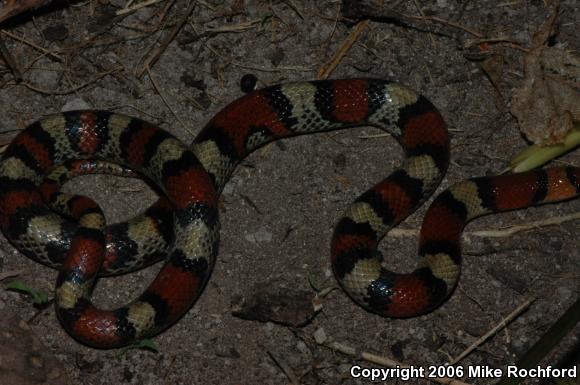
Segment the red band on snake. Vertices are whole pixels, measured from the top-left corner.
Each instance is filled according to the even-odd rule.
[[[419,244],[420,266],[409,275],[386,271],[376,245],[389,229],[412,213],[437,187],[449,162],[449,139],[443,118],[429,100],[400,85],[373,79],[350,79],[282,84],[250,93],[228,105],[209,122],[189,148],[164,131],[142,120],[104,111],[76,111],[48,116],[28,126],[7,148],[0,163],[0,224],[6,237],[27,256],[60,270],[56,287],[56,309],[63,326],[73,337],[88,345],[103,348],[118,347],[155,334],[173,324],[196,302],[209,278],[217,254],[219,233],[217,198],[238,163],[251,152],[266,143],[289,136],[366,125],[379,127],[391,133],[401,144],[406,155],[403,166],[356,199],[339,221],[331,242],[332,267],[341,286],[362,307],[385,316],[406,317],[428,312],[440,304],[455,287],[460,271],[460,238],[464,225],[473,217],[576,197],[580,190],[580,168],[556,168],[513,175],[470,179],[447,189],[433,202],[424,219]],[[152,181],[163,195],[155,205],[133,220],[107,227],[99,207],[88,198],[63,194],[58,189],[68,178],[88,173],[107,172],[126,175],[128,167]],[[165,257],[166,263],[156,278],[138,299],[116,310],[98,310],[89,299],[96,277],[132,271]],[[101,160],[118,164],[122,167],[103,166]]]

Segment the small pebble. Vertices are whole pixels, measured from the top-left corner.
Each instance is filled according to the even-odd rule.
[[[80,110],[91,109],[91,107],[87,102],[80,98],[75,98],[66,102],[64,106],[61,108],[61,112]]]

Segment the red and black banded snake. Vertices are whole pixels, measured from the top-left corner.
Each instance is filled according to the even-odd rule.
[[[405,151],[404,165],[356,199],[338,222],[331,241],[331,263],[338,282],[357,303],[372,312],[393,317],[411,317],[434,309],[449,295],[458,281],[460,270],[460,239],[463,228],[469,220],[483,215],[576,197],[580,192],[580,167],[554,168],[518,174],[468,179],[447,189],[434,200],[424,219],[419,242],[420,265],[410,274],[397,274],[385,269],[376,245],[389,229],[403,220],[437,189],[449,162],[449,137],[443,117],[426,98],[403,86],[377,79],[346,79],[282,84],[255,91],[232,102],[211,119],[189,147],[157,127],[139,119],[104,111],[73,111],[47,116],[25,128],[7,148],[0,161],[0,224],[6,237],[25,255],[60,270],[55,293],[57,315],[66,330],[79,341],[98,348],[119,347],[153,335],[173,324],[192,306],[203,291],[215,262],[219,244],[218,196],[239,162],[253,150],[271,141],[290,136],[367,125],[383,128],[395,136]],[[131,221],[107,226],[99,207],[88,198],[60,193],[60,187],[69,177],[108,170],[99,166],[103,160],[121,165],[117,172],[130,168],[153,182],[163,194],[157,203]],[[156,278],[139,298],[115,311],[95,308],[89,297],[96,277],[127,272],[162,259],[167,260]]]

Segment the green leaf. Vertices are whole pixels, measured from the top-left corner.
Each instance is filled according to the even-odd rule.
[[[44,291],[35,289],[29,286],[24,282],[20,280],[13,280],[6,285],[6,290],[17,291],[31,296],[35,305],[38,306],[48,303],[49,299],[48,295]]]
[[[563,154],[570,151],[580,145],[580,124],[576,123],[571,131],[567,135],[562,144],[560,144],[545,146],[531,145],[523,150],[514,157],[510,163],[510,170],[513,172],[523,172],[531,170],[538,167]]]

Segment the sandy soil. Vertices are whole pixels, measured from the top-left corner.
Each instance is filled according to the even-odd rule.
[[[221,251],[211,280],[200,300],[178,324],[155,338],[159,353],[134,349],[118,359],[115,351],[99,351],[79,345],[62,330],[51,306],[38,313],[26,296],[0,289],[0,314],[16,314],[29,322],[47,348],[63,363],[73,384],[285,384],[293,372],[300,384],[363,384],[369,381],[349,377],[351,365],[374,366],[315,343],[312,333],[321,328],[337,342],[417,366],[441,365],[460,353],[528,298],[537,297],[530,309],[463,360],[461,364],[504,368],[530,347],[579,295],[579,220],[498,238],[468,235],[474,231],[501,228],[579,211],[580,200],[483,218],[469,225],[464,240],[464,265],[459,287],[444,305],[432,313],[414,319],[388,320],[362,310],[339,289],[322,298],[322,310],[306,327],[296,328],[239,319],[231,314],[233,298],[252,295],[257,290],[275,293],[280,288],[312,291],[310,281],[321,287],[336,285],[329,264],[329,244],[333,226],[350,201],[401,163],[402,151],[391,137],[367,137],[381,133],[372,127],[293,138],[256,151],[238,169],[223,194]],[[17,85],[9,71],[2,67],[0,132],[20,128],[46,114],[81,107],[115,110],[153,121],[188,143],[217,111],[242,94],[239,83],[243,74],[255,73],[261,86],[290,81],[313,79],[353,29],[339,19],[339,1],[200,1],[175,39],[142,77],[137,76],[148,54],[184,14],[189,1],[165,1],[121,17],[112,17],[125,1],[113,0],[56,7],[17,19],[4,28],[19,39],[2,35],[23,73],[23,82]],[[522,82],[523,47],[529,47],[532,34],[553,12],[549,1],[475,2],[419,1],[423,14],[449,21],[445,24],[425,21],[412,26],[372,21],[333,72],[331,78],[369,76],[389,79],[411,86],[428,97],[440,109],[452,131],[452,164],[441,188],[468,177],[500,173],[514,154],[526,145],[509,110],[510,91]],[[89,175],[69,183],[68,189],[92,196],[102,204],[111,222],[129,218],[155,200],[155,196],[141,181]],[[101,280],[94,296],[102,306],[118,306],[137,296],[158,269],[158,265],[134,274]],[[0,242],[0,270],[21,272],[20,279],[51,294],[57,272],[26,259],[2,238]],[[398,271],[410,271],[415,264],[416,238],[410,232],[386,237],[381,246],[387,265]],[[579,51],[580,4],[571,0],[561,2],[560,32],[553,43]],[[496,54],[503,64],[499,94],[474,56]],[[579,341],[578,327],[542,365],[557,364]],[[507,35],[514,43],[464,48],[475,36],[455,24],[488,38]],[[418,230],[425,211],[424,207],[402,224],[403,229]],[[414,2],[396,2],[399,13],[421,16]],[[464,378],[465,382],[484,385],[496,382],[492,379]],[[566,156],[560,161],[579,165],[578,152]],[[386,384],[403,383],[391,378]]]

